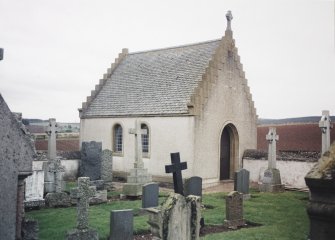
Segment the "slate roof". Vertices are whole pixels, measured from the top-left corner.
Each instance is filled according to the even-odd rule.
[[[200,80],[214,53],[221,40],[214,40],[195,44],[169,48],[133,53],[129,53],[121,63],[117,67],[100,91],[84,111],[82,117],[113,116],[144,115],[157,115],[188,114],[187,104],[194,90]]]

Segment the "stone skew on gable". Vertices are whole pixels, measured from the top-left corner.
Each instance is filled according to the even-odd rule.
[[[114,71],[118,66],[125,58],[128,54],[128,50],[127,48],[123,48],[122,51],[111,65],[111,67],[107,69],[107,73],[103,74],[103,78],[99,80],[99,83],[95,85],[95,89],[91,91],[91,95],[86,97],[86,102],[83,102],[82,104],[82,108],[77,109],[79,110],[80,118],[82,114],[87,108],[88,108],[90,104],[94,99],[106,83],[107,79],[111,77]]]
[[[206,105],[208,98],[213,90],[216,86],[218,81],[218,72],[223,69],[229,52],[233,53],[233,58],[240,76],[242,80],[243,89],[249,102],[249,106],[252,110],[252,114],[257,118],[256,109],[254,105],[254,101],[252,99],[252,95],[250,91],[250,87],[248,85],[248,81],[245,77],[245,73],[243,69],[243,65],[240,61],[240,57],[238,54],[238,50],[235,45],[235,41],[233,38],[233,33],[230,27],[229,23],[225,32],[225,36],[223,36],[218,47],[214,53],[206,68],[198,85],[194,90],[187,105],[190,115],[196,115],[202,118],[203,111]]]

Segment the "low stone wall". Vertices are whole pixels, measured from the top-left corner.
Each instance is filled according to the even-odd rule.
[[[304,178],[309,171],[310,171],[317,161],[320,155],[318,152],[296,152],[298,151],[291,152],[285,151],[287,152],[280,152],[277,157],[277,167],[280,171],[281,178],[282,182],[286,187],[293,188],[307,188]],[[263,151],[251,150],[247,150],[243,157],[243,168],[247,169],[250,173],[250,181],[254,183],[259,183],[264,172],[268,168],[267,153]]]

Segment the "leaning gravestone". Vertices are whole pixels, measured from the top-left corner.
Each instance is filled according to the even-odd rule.
[[[158,207],[159,190],[159,187],[157,183],[149,183],[142,186],[142,208]]]
[[[133,210],[131,209],[127,209],[125,210],[115,210],[111,211],[110,226],[110,236],[109,240],[133,240]]]
[[[92,142],[82,142],[80,167],[79,168],[80,176],[85,177],[89,177],[91,181],[98,180],[102,179],[101,178],[101,159],[102,147],[102,143],[100,142],[90,141]]]
[[[191,195],[200,196],[201,198],[202,194],[202,178],[197,176],[194,176],[185,180],[185,186],[184,184],[185,191],[184,189],[185,196]]]
[[[112,185],[113,177],[112,173],[113,169],[113,153],[111,150],[107,149],[106,149],[102,151],[101,156],[101,167],[102,165],[101,174],[101,178],[104,182],[105,189],[110,190],[112,190]]]
[[[67,233],[66,238],[68,240],[97,240],[99,239],[97,231],[89,228],[88,210],[89,206],[89,198],[94,196],[96,191],[94,186],[89,186],[90,179],[87,177],[78,177],[78,187],[71,189],[71,197],[76,198],[77,200],[77,228]]]
[[[246,200],[250,198],[249,189],[249,181],[250,175],[249,171],[245,169],[238,170],[240,171],[235,172],[234,185],[234,191],[237,191],[243,194],[243,199]]]
[[[237,229],[238,227],[243,226],[245,225],[245,221],[243,218],[243,194],[236,191],[232,191],[234,192],[230,192],[226,198],[226,220],[224,221],[224,225],[229,228],[233,229]]]
[[[310,198],[309,202],[307,206],[307,211],[310,221],[310,240],[331,240],[335,239],[335,169],[335,142],[330,147],[328,152],[322,156],[318,162],[305,177],[305,181],[310,190]]]
[[[148,208],[147,210],[149,213],[149,220],[148,222],[150,226],[151,232],[154,237],[153,239],[160,240],[174,240],[178,239],[187,240],[198,240],[200,231],[201,208],[201,204],[200,197],[191,195],[185,197],[181,195],[176,193],[172,193],[163,204],[163,205],[158,208]]]

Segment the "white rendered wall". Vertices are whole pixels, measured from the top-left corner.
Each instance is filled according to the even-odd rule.
[[[277,167],[280,171],[281,179],[283,184],[290,187],[299,188],[307,188],[304,178],[311,169],[315,164],[315,162],[293,161],[286,161],[280,160],[276,162]],[[267,169],[268,165],[267,160],[257,160],[243,159],[243,167],[249,171],[250,171],[250,182],[259,182],[261,174]]]
[[[148,168],[149,173],[153,175],[166,176],[171,176],[171,174],[165,174],[165,165],[171,164],[170,153],[176,152],[180,152],[181,161],[186,161],[188,165],[188,169],[183,171],[183,177],[188,177],[193,175],[194,143],[194,117],[189,116],[183,117],[154,117],[124,118],[110,118],[88,119],[81,119],[81,123],[80,142],[87,141],[102,141],[102,149],[108,149],[112,150],[112,129],[115,124],[120,124],[123,129],[123,152],[121,156],[113,155],[113,171],[129,172],[133,165],[135,157],[135,139],[134,135],[128,133],[129,129],[135,127],[135,118],[142,122],[140,123],[145,123],[149,128],[150,153],[148,158],[143,158],[145,168]]]

